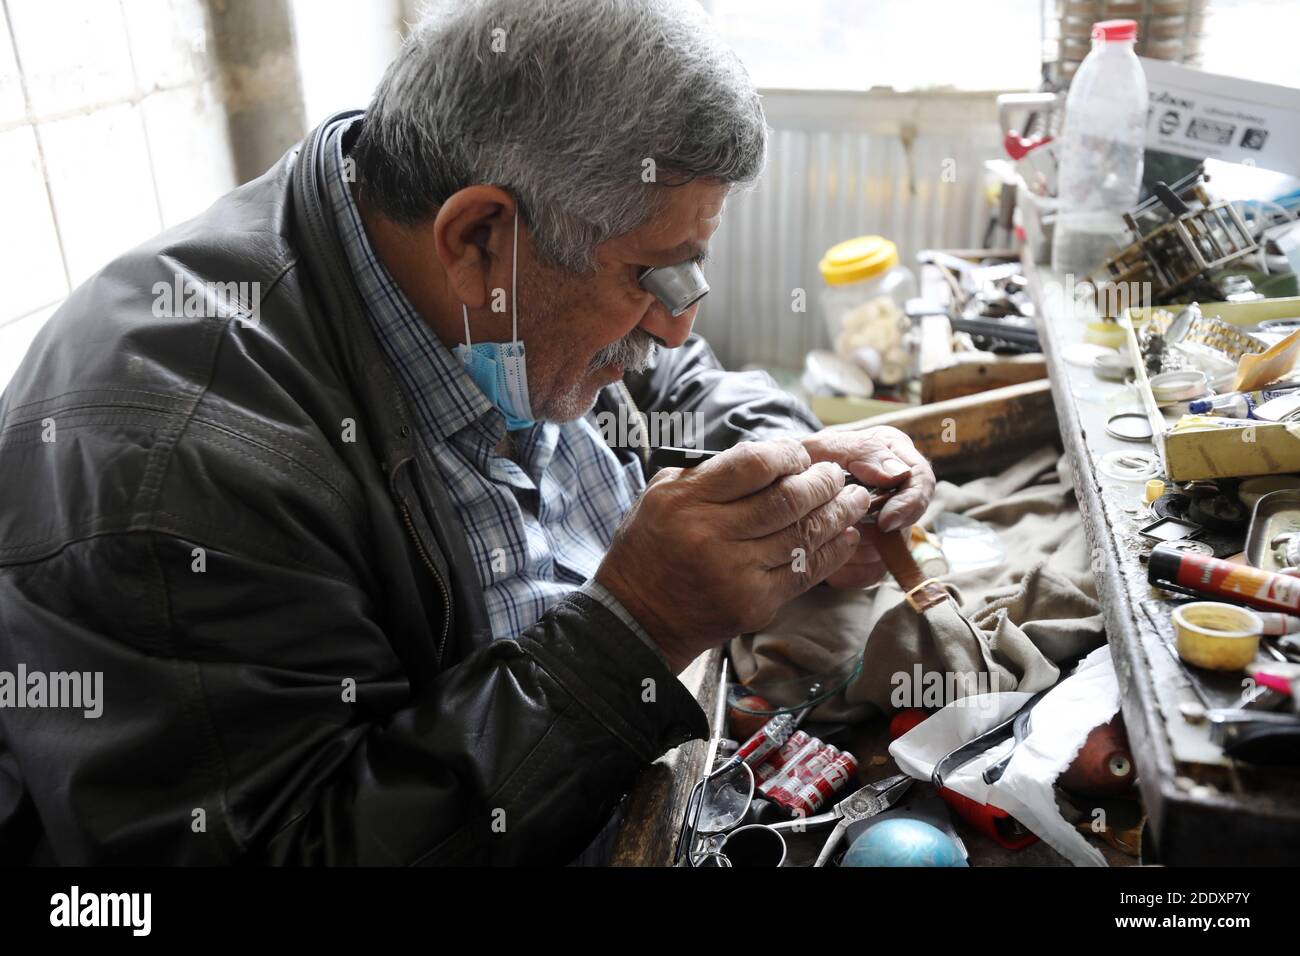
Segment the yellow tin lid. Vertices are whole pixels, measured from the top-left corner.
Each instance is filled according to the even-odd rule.
[[[819,270],[824,280],[831,285],[842,285],[865,280],[881,275],[896,265],[899,261],[896,245],[882,236],[872,235],[853,238],[832,246],[819,262]]]

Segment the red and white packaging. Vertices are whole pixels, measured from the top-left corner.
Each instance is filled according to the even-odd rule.
[[[760,785],[775,776],[788,766],[790,760],[802,750],[808,744],[811,739],[805,731],[799,730],[794,732],[784,745],[752,768],[754,773],[756,784]]]

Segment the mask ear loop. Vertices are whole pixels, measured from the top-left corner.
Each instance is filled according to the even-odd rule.
[[[517,265],[518,231],[519,212],[517,202],[513,223],[512,276],[511,298],[512,312],[512,344],[518,344],[517,325]]]
[[[512,274],[511,300],[512,310],[512,344],[517,344],[518,340],[517,329],[517,307],[516,300],[517,278],[518,219],[518,211],[516,207],[513,225]],[[468,348],[472,345],[469,326],[467,306],[462,302],[465,337],[465,343]]]

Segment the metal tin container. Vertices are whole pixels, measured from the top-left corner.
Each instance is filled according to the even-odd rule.
[[[1252,566],[1275,573],[1282,571],[1285,566],[1281,558],[1282,551],[1274,545],[1279,535],[1292,534],[1300,535],[1300,490],[1289,489],[1270,492],[1261,496],[1255,503],[1245,544],[1245,557]]]

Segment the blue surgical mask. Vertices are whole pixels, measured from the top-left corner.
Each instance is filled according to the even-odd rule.
[[[524,343],[518,339],[516,294],[518,233],[518,215],[515,211],[512,260],[511,298],[512,318],[512,340],[508,343],[471,343],[467,306],[462,304],[465,332],[465,344],[457,345],[455,350],[467,373],[488,399],[505,417],[508,430],[518,430],[527,428],[534,424],[527,382],[525,350]]]

